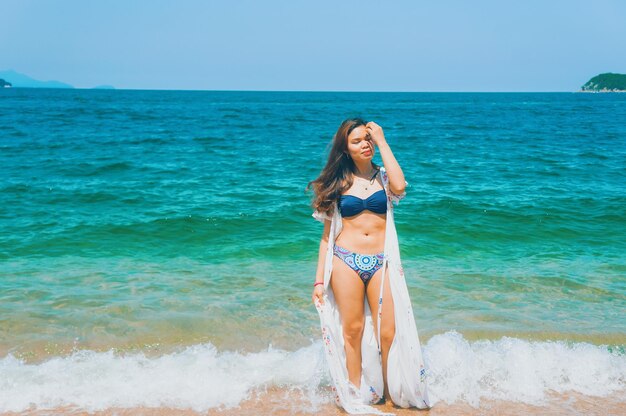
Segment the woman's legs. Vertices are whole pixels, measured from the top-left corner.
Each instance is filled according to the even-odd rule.
[[[395,335],[395,324],[394,305],[389,282],[389,270],[387,266],[386,271],[386,276],[384,285],[382,309],[381,324],[381,346],[384,388],[384,397],[390,400],[387,382],[387,361],[389,350]],[[371,279],[367,287],[367,296],[372,316],[375,334],[377,335],[377,319],[379,302],[380,288],[380,284],[382,276],[382,269],[376,272]]]
[[[349,379],[356,387],[360,388],[362,359],[361,354],[361,345],[364,326],[364,303],[365,291],[363,283],[355,271],[350,268],[345,262],[336,256],[333,256],[333,267],[332,276],[330,282],[339,311],[342,323],[346,357],[346,362]]]

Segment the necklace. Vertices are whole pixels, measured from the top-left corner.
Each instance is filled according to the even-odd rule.
[[[364,190],[368,190],[370,188],[368,187],[374,184],[374,182],[375,178],[378,172],[378,169],[374,169],[374,173],[369,180],[364,178],[359,177],[355,175],[355,177],[361,180],[364,180],[369,182],[369,184],[367,183],[365,183]]]

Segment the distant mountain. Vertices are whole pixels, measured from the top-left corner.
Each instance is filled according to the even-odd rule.
[[[19,73],[12,70],[5,70],[0,72],[0,77],[11,83],[15,87],[45,88],[74,88],[73,86],[68,84],[56,81],[42,81],[36,80],[25,75]]]
[[[5,81],[5,80],[0,78],[0,88],[7,88],[12,87],[12,84],[9,82]]]
[[[596,76],[591,79],[581,87],[581,91],[586,92],[626,92],[626,74],[605,73]]]

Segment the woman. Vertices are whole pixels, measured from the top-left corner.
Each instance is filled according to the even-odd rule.
[[[318,265],[312,298],[320,317],[325,351],[333,382],[336,402],[349,413],[382,413],[368,405],[390,400],[397,406],[426,408],[430,407],[425,380],[425,371],[412,309],[400,261],[399,250],[393,215],[392,201],[397,204],[405,195],[406,182],[402,171],[386,141],[381,127],[375,123],[355,118],[344,120],[335,135],[327,163],[318,178],[308,184],[307,189],[312,186],[315,192],[313,217],[325,224],[320,244]],[[384,167],[380,167],[372,162],[376,146],[381,153]]]

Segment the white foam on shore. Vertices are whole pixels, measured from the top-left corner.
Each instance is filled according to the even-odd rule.
[[[37,364],[28,364],[10,355],[0,359],[0,412],[75,406],[91,412],[114,407],[167,407],[202,411],[214,408],[231,408],[269,388],[277,388],[297,392],[302,401],[298,406],[300,411],[315,411],[318,405],[332,402],[327,387],[330,383],[321,341],[293,352],[269,348],[258,353],[220,352],[211,344],[194,345],[178,352],[150,359],[141,353],[120,355],[111,352],[78,351],[69,356],[53,358]],[[433,336],[423,348],[429,371],[429,387],[433,402],[464,402],[477,407],[481,399],[519,401],[532,404],[541,403],[549,392],[565,393],[571,391],[593,396],[604,396],[616,393],[626,395],[626,355],[612,353],[605,347],[585,343],[535,342],[505,337],[496,341],[468,342],[456,331]]]
[[[461,401],[476,407],[481,399],[516,401],[531,404],[541,404],[546,398],[546,393],[558,393],[575,392],[591,396],[605,396],[618,392],[626,396],[626,355],[610,352],[606,346],[599,346],[586,343],[546,342],[531,342],[516,338],[504,337],[496,341],[485,340],[469,342],[456,332],[448,332],[430,339],[424,349],[425,360],[429,368],[431,395],[434,402],[441,400],[450,403]]]

